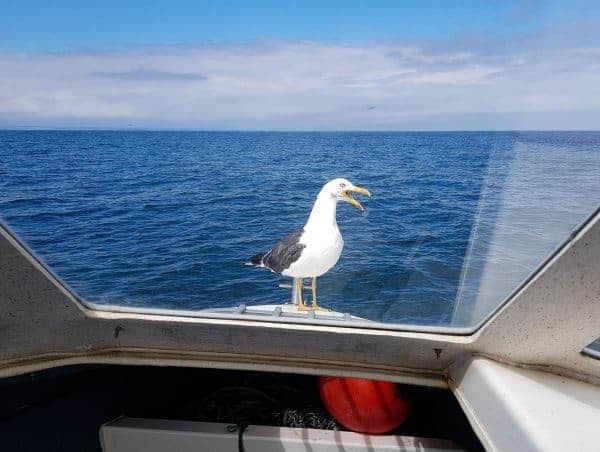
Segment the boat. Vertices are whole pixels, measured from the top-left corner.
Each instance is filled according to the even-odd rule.
[[[0,227],[0,389],[2,403],[0,427],[2,450],[103,450],[107,452],[146,450],[208,451],[213,450],[309,451],[472,450],[505,451],[598,451],[596,428],[600,420],[600,255],[600,209],[596,210],[488,316],[472,327],[425,327],[377,323],[344,313],[298,312],[291,301],[256,307],[243,305],[225,310],[181,311],[92,304],[82,299],[3,223]],[[317,392],[314,379],[318,376],[356,377],[395,382],[411,396],[418,408],[413,422],[390,434],[379,436],[313,426],[286,426],[281,422],[244,424],[222,414],[240,401],[250,405],[251,416],[259,416],[265,388],[292,388],[297,397],[283,396],[297,410],[308,409]],[[237,390],[222,391],[226,383]]]

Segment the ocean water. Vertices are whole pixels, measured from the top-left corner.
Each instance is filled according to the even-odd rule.
[[[338,208],[338,222],[346,245],[338,265],[319,280],[320,304],[376,321],[434,325],[452,324],[458,299],[466,310],[484,288],[497,285],[483,274],[483,268],[503,269],[504,287],[486,298],[494,306],[568,235],[568,231],[595,210],[600,199],[600,133],[532,132],[375,133],[170,132],[117,131],[0,131],[0,217],[83,298],[98,303],[189,309],[199,309],[280,302],[289,298],[289,290],[277,288],[285,277],[242,265],[254,253],[267,250],[283,235],[302,226],[323,183],[335,177],[344,177],[371,190],[373,197],[364,201],[364,214],[343,203]],[[463,316],[461,322],[468,323],[474,319]]]

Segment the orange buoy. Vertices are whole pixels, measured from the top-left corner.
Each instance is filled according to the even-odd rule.
[[[356,378],[328,377],[320,377],[319,382],[320,395],[325,406],[332,416],[341,424],[350,430],[363,433],[378,434],[389,432],[402,424],[409,417],[412,407],[410,401],[398,391],[398,385],[394,383]]]

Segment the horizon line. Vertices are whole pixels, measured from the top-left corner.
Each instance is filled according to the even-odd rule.
[[[425,132],[436,133],[459,132],[600,132],[600,129],[485,129],[213,129],[191,128],[143,128],[128,127],[124,128],[98,127],[63,127],[27,126],[20,126],[4,127],[0,126],[0,131],[6,132],[9,131],[63,131],[67,132],[84,131],[137,132],[193,132],[216,133],[420,133]]]

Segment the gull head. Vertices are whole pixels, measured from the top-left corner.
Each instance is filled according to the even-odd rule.
[[[348,180],[343,178],[336,178],[325,184],[321,192],[329,195],[339,201],[348,202],[361,211],[364,210],[362,205],[357,200],[352,197],[351,193],[357,193],[362,195],[371,196],[369,190],[355,185]]]

